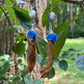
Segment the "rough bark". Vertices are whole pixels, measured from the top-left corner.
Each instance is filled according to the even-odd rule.
[[[71,2],[70,7],[70,19],[74,18],[73,17],[73,4]],[[73,32],[74,34],[73,29],[73,22],[71,22],[71,26],[70,26],[72,37],[72,39],[74,35]]]

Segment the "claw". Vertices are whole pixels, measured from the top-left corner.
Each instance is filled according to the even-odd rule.
[[[42,74],[41,78],[45,77],[43,76]]]

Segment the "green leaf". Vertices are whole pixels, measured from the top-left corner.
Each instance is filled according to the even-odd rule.
[[[0,56],[0,62],[1,60],[8,61],[9,61],[10,57],[9,55],[5,54],[2,56]]]
[[[18,26],[19,23],[17,19],[14,11],[13,8],[7,8],[8,14],[9,14],[9,18],[11,22],[12,26],[14,22],[14,20],[15,20]]]
[[[9,62],[5,62],[1,68],[0,69],[0,76],[4,75],[8,70],[9,68]]]
[[[27,10],[18,8],[17,7],[13,7],[14,10],[17,18],[20,24],[27,30],[30,30],[28,29],[32,26],[30,26],[30,21],[31,21],[29,17],[29,12]]]
[[[59,59],[55,58],[54,59],[53,65],[58,65],[59,63]]]
[[[13,15],[13,9],[11,8],[7,8],[7,9],[9,16],[10,21],[13,26],[14,21],[13,23],[14,20]]]
[[[20,81],[20,77],[18,75],[14,75],[11,79],[12,79],[13,84],[15,84],[19,82]]]
[[[5,16],[1,17],[0,18],[0,22],[6,18]]]
[[[59,66],[62,70],[66,71],[68,67],[68,63],[64,60],[62,60],[59,62]]]
[[[13,46],[12,48],[13,52],[14,52],[19,55],[22,55],[25,51],[25,46],[23,42],[22,41],[20,42],[16,42]]]
[[[30,76],[25,76],[24,78],[25,84],[32,84],[32,80]]]
[[[26,34],[22,32],[21,32],[17,34],[19,35],[18,36],[17,41],[24,41],[22,40],[26,39]]]
[[[15,2],[17,1],[15,0],[11,0]]]
[[[33,80],[32,84],[42,84],[42,81],[37,79]]]
[[[51,8],[47,6],[47,7],[44,13],[43,12],[42,20],[42,24],[44,28],[49,22],[48,18],[48,14],[51,12]],[[59,10],[57,6],[55,5],[57,4],[52,4],[52,8],[53,10],[52,11],[56,13],[54,14],[57,14]]]
[[[25,70],[21,71],[21,77],[25,77],[28,73],[28,69],[23,69]]]
[[[43,27],[45,27],[47,23],[48,24],[49,23],[48,16],[48,15],[50,12],[50,7],[47,11],[47,8],[43,14],[42,19],[42,23]]]
[[[26,83],[22,80],[21,80],[17,83],[20,84],[24,84]]]
[[[47,60],[46,59],[42,59],[40,65],[41,63],[41,67],[42,66],[47,64]]]
[[[19,30],[23,28],[21,25],[13,25],[13,27],[12,29],[10,25],[6,30],[6,32],[10,32],[15,30]]]
[[[53,78],[55,75],[55,70],[56,69],[52,68],[51,72],[48,78],[49,79]]]
[[[6,5],[5,3],[5,5],[8,7],[12,7],[13,5],[11,1],[9,0],[5,0]]]
[[[63,23],[57,27],[54,31],[55,34],[57,34],[58,38],[56,42],[54,44],[54,54],[57,58],[65,42],[67,36],[68,30],[69,27],[71,23],[74,19],[73,17],[73,19],[68,21],[68,22]]]
[[[18,68],[21,69],[25,66],[22,64],[18,64]]]
[[[21,25],[13,25],[13,27],[15,30],[19,30],[23,28]]]
[[[37,37],[36,43],[38,51],[42,57],[43,58],[45,59],[48,55],[47,42],[43,39],[39,37]]]
[[[18,59],[18,63],[22,63],[22,59]]]
[[[72,55],[70,53],[66,51],[67,52],[63,52],[62,57],[64,58],[68,58]]]
[[[36,57],[36,64],[39,64],[41,61],[41,55],[37,54]]]
[[[84,55],[81,55],[76,58],[76,63],[77,67],[81,70],[84,70]]]
[[[2,84],[13,84],[8,81],[6,81]]]
[[[13,27],[12,29],[11,26],[9,26],[6,30],[6,32],[10,32],[14,31]]]
[[[3,74],[1,77],[0,75],[0,80],[7,80],[8,78],[8,74],[4,73],[6,74]]]
[[[3,14],[4,16],[4,14],[1,8],[0,9],[0,16],[1,18]],[[3,8],[3,7],[2,6],[2,8]]]

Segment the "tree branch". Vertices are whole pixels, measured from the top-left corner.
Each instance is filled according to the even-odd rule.
[[[62,1],[71,3],[81,5],[79,6],[83,6],[84,4],[84,0],[79,0],[81,1],[75,0],[62,0]]]
[[[9,18],[7,15],[7,14],[1,6],[0,7],[1,9],[5,15],[8,21],[9,25],[13,28],[13,27]]]

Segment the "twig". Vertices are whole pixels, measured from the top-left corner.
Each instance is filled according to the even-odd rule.
[[[81,1],[75,0],[62,0],[62,1],[71,3],[81,5],[79,6],[83,6],[84,4],[84,0],[79,0]]]
[[[7,14],[1,6],[0,7],[1,9],[5,15],[8,21],[9,25],[13,28],[13,27],[9,18],[7,15]]]

